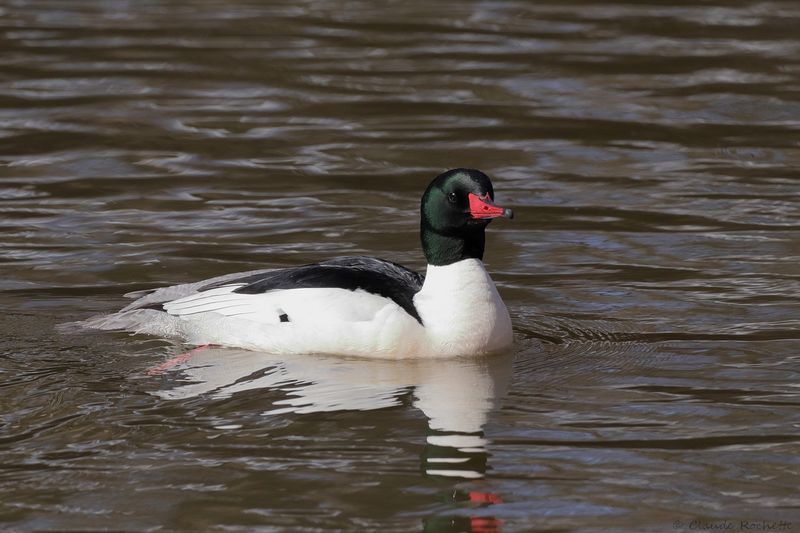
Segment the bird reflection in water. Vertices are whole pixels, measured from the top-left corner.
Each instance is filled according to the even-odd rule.
[[[171,372],[180,372],[182,385],[154,392],[163,399],[181,399],[204,395],[214,398],[224,398],[243,391],[265,388],[286,391],[287,397],[276,402],[266,414],[327,412],[345,410],[371,410],[400,405],[409,389],[413,389],[414,405],[427,416],[428,427],[425,447],[420,461],[424,475],[477,481],[486,475],[488,455],[484,429],[490,413],[505,393],[510,379],[513,355],[507,354],[492,357],[420,360],[377,360],[345,358],[332,356],[282,356],[203,345],[148,370],[149,375]],[[436,516],[425,521],[425,530],[438,531],[447,523],[447,531],[499,531],[499,521],[487,516]],[[501,502],[500,496],[471,489],[462,491],[458,489],[448,498],[454,503],[478,508]]]

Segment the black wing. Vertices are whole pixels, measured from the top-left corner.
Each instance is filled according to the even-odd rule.
[[[422,287],[424,276],[395,263],[375,258],[358,256],[337,258],[313,264],[292,268],[282,269],[235,278],[212,284],[199,288],[201,292],[223,285],[244,284],[233,292],[245,294],[258,294],[274,290],[304,288],[340,288],[350,290],[359,289],[391,299],[419,322],[423,323],[413,303],[413,297]]]

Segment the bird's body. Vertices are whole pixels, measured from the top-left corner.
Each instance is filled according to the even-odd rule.
[[[225,276],[196,283],[163,288],[135,294],[138,299],[117,313],[89,320],[88,326],[181,338],[192,344],[215,344],[284,354],[315,353],[387,358],[444,357],[498,352],[511,345],[513,336],[509,314],[483,264],[484,229],[490,219],[511,213],[491,204],[493,192],[488,178],[478,171],[459,169],[438,176],[423,196],[421,234],[428,265],[425,277],[390,261],[366,257],[344,257],[289,269],[263,270]]]

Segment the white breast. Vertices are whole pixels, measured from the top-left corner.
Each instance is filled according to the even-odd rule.
[[[439,356],[449,356],[495,352],[511,346],[513,339],[511,321],[508,312],[482,262],[477,259],[468,259],[444,266],[429,265],[422,290],[414,297],[414,303],[424,323],[429,348]]]

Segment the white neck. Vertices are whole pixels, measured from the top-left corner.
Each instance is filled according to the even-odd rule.
[[[466,259],[444,266],[428,265],[424,285],[414,298],[414,303],[420,315],[430,343],[439,355],[461,355],[467,353],[483,353],[499,351],[511,345],[513,339],[510,316],[481,260],[477,259]]]

